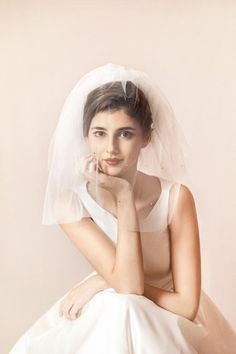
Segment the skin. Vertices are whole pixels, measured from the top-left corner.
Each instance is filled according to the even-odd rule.
[[[91,151],[95,157],[95,160],[104,173],[110,176],[119,177],[128,182],[133,192],[135,201],[140,201],[143,197],[140,196],[141,187],[146,180],[143,174],[137,171],[137,163],[140,152],[141,149],[147,145],[149,141],[149,137],[144,135],[139,123],[134,119],[128,116],[122,109],[118,111],[112,112],[107,111],[96,114],[91,123],[87,140]],[[110,193],[105,193],[104,186],[99,191],[104,196],[103,200],[107,200],[108,209],[115,209],[115,202],[110,194],[113,194],[114,190],[108,189]],[[103,160],[108,158],[115,158],[123,160],[116,166],[110,166]],[[89,186],[89,191],[91,195],[95,196],[95,192],[91,183]],[[115,180],[116,184],[118,184],[119,180]],[[127,126],[129,128],[122,129]]]
[[[118,293],[134,293],[145,296],[163,308],[192,320],[195,318],[199,306],[201,283],[201,267],[199,234],[196,209],[192,193],[186,186],[181,185],[177,204],[169,227],[171,246],[172,270],[174,285],[174,293],[144,283],[144,277],[141,242],[138,230],[138,217],[150,209],[150,199],[158,196],[160,192],[159,183],[157,179],[137,171],[137,162],[141,149],[148,144],[149,138],[144,135],[138,122],[121,110],[113,112],[99,112],[92,120],[89,132],[88,141],[92,154],[84,158],[84,173],[89,181],[89,193],[96,199],[95,186],[95,175],[100,195],[106,202],[105,208],[118,218],[118,239],[116,247],[96,224],[88,218],[84,218],[77,223],[61,225],[62,229],[88,260],[98,273],[83,283],[75,286],[62,301],[59,314],[71,319],[75,319],[83,305],[98,292],[108,287],[113,287]],[[117,166],[108,166],[103,159],[116,157],[122,160]],[[142,188],[144,183],[150,185],[148,196]],[[133,129],[122,129],[127,126]],[[87,167],[92,164],[92,169]],[[98,250],[95,255],[94,249]]]

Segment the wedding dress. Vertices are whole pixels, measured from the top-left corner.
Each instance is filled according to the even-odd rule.
[[[233,329],[218,308],[202,289],[197,317],[192,321],[165,309],[159,306],[144,296],[133,294],[124,294],[118,293],[112,288],[108,288],[97,293],[83,308],[78,318],[73,321],[59,316],[59,306],[62,299],[66,294],[61,298],[17,341],[9,354],[178,354],[236,354],[236,334]],[[162,187],[160,197],[149,214],[142,222],[151,223],[158,219],[159,228],[154,232],[141,232],[145,275],[145,283],[171,291],[173,287],[170,258],[170,243],[168,229],[168,206],[169,194],[172,183],[160,177],[161,187]],[[90,216],[111,239],[116,244],[117,219],[97,203],[88,192],[86,182],[78,190],[79,197]],[[145,224],[145,230],[149,229]],[[92,272],[88,277],[96,273]]]

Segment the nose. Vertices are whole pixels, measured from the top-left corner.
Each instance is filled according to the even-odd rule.
[[[113,153],[113,155],[117,153],[118,152],[118,148],[117,143],[115,139],[115,137],[110,137],[108,140],[106,150],[106,152],[112,155]]]

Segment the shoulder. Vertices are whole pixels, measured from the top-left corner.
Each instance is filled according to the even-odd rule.
[[[192,192],[190,188],[187,186],[183,184],[177,184],[178,190],[178,192],[176,200],[175,209],[174,207],[172,218],[170,223],[170,227],[175,227],[178,223],[183,222],[184,219],[188,220],[191,218],[196,218],[196,209],[194,197]]]
[[[183,207],[186,206],[190,205],[194,203],[194,197],[192,192],[189,187],[183,184],[180,184],[179,193],[178,204]]]
[[[180,183],[169,183],[170,190],[170,194],[177,196],[177,201],[179,205],[185,205],[183,204],[194,202],[194,198],[193,194],[191,190],[187,185]]]

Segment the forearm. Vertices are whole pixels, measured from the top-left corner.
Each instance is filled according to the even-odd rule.
[[[141,240],[139,229],[137,213],[134,202],[132,191],[127,191],[119,195],[117,199],[117,217],[118,221],[116,253],[115,265],[114,266],[113,271],[117,276],[118,288],[123,292],[128,292],[142,294],[144,290],[144,279],[143,260]]]
[[[190,320],[194,320],[197,310],[192,307],[180,293],[168,291],[157,287],[152,286],[146,283],[144,285],[144,296],[148,298],[158,305],[159,306],[167,310],[176,314],[184,317]]]
[[[92,276],[91,283],[91,287],[97,292],[98,292],[110,287],[109,285],[103,277],[98,274],[94,276]]]
[[[180,293],[172,292],[156,287],[152,286],[144,282],[144,292],[143,296],[147,297],[149,299],[159,306],[167,310],[176,314],[184,317],[190,320],[194,320],[197,311],[194,312],[185,299],[184,300]],[[104,278],[98,274],[92,276],[86,281],[86,285],[91,289],[93,296],[98,292],[110,287],[110,285],[106,282]]]
[[[83,286],[87,289],[91,289],[91,293],[95,295],[98,292],[110,287],[110,286],[102,276],[96,273],[97,274],[91,275],[88,276],[88,277],[78,284],[75,286]]]
[[[144,292],[143,296],[147,297],[149,299],[159,306],[167,310],[176,314],[184,317],[190,320],[194,320],[197,310],[193,311],[191,307],[183,297],[179,293],[173,292],[168,291],[157,287],[152,286],[144,282]],[[87,285],[91,288],[91,290],[94,295],[98,292],[110,287],[110,285],[106,282],[104,278],[98,274],[92,276],[86,281]]]

